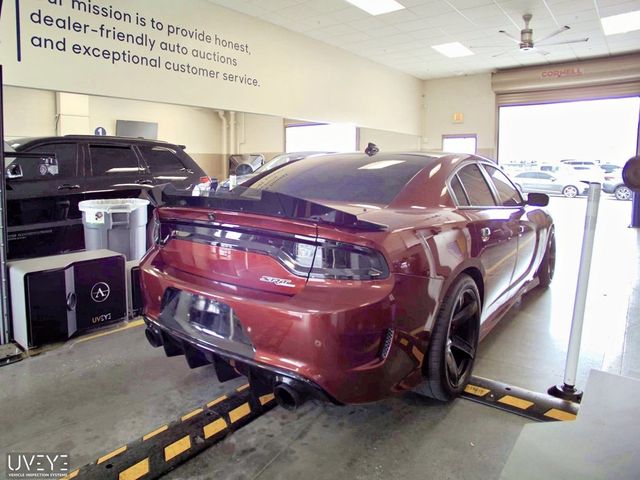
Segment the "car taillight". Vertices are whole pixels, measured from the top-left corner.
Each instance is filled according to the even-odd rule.
[[[350,244],[328,241],[323,241],[317,247],[313,260],[310,277],[314,278],[348,280],[374,280],[386,278],[389,274],[387,263],[381,253],[368,248]]]
[[[154,237],[157,244],[163,245],[172,239],[191,241],[219,247],[263,254],[274,258],[293,274],[303,277],[344,280],[375,280],[387,278],[389,274],[388,265],[381,253],[369,248],[351,244],[326,240],[322,239],[318,241],[310,237],[277,233],[258,233],[238,228],[221,228],[214,226],[202,226],[195,224],[169,223],[161,223]]]

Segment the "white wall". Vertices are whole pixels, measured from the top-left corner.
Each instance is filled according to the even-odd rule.
[[[200,153],[220,153],[221,137],[221,122],[215,110],[206,108],[186,107],[159,103],[110,98],[106,97],[90,96],[89,105],[90,129],[92,133],[98,127],[104,127],[109,135],[116,135],[116,120],[124,120],[150,122],[158,123],[158,139],[186,146],[187,152]]]
[[[21,0],[22,61],[18,63],[14,2],[4,2],[0,25],[0,61],[5,67],[5,84],[52,90],[266,114],[289,118],[355,124],[359,126],[419,135],[421,122],[420,101],[422,82],[413,77],[261,20],[220,7],[204,0],[177,2],[173,0],[113,0],[98,3],[145,18],[147,26],[113,20],[74,10],[72,1],[52,2],[40,0]],[[249,54],[179,36],[168,37],[168,27],[172,24],[249,46]],[[37,24],[30,19],[38,12],[88,25],[88,33],[77,33]],[[101,24],[154,42],[143,46],[101,38],[90,30],[99,28]],[[103,58],[123,51],[158,62],[158,67],[136,65],[129,61],[115,61]],[[173,63],[205,68],[218,73],[216,78],[170,71],[165,67]],[[193,58],[193,49],[220,53],[236,60],[237,66]],[[256,86],[223,80],[224,73],[250,77],[258,82]],[[161,49],[161,41],[188,46],[186,56]],[[32,43],[44,39],[57,42],[57,49],[35,47]],[[152,17],[165,23],[161,32],[149,26]],[[84,46],[97,53],[96,57],[85,54]]]
[[[359,150],[363,152],[369,142],[375,143],[380,148],[381,152],[406,151],[419,151],[421,147],[421,137],[417,135],[404,134],[365,128],[359,129]]]
[[[454,77],[424,81],[423,150],[442,150],[442,136],[448,134],[476,134],[478,139],[477,148],[479,154],[495,158],[496,134],[496,109],[495,96],[491,84],[491,73],[477,75]],[[464,114],[464,123],[453,123],[453,116],[456,112]]]
[[[285,151],[284,138],[284,118],[276,116],[244,113],[239,116],[238,125],[238,138],[239,146],[238,153],[263,153],[267,159]]]
[[[20,137],[56,135],[56,105],[55,92],[49,91],[12,87],[4,85],[3,89],[4,111],[4,133],[7,140]]]

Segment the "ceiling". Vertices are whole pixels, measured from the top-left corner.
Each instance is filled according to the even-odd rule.
[[[342,0],[208,0],[214,3],[283,27],[422,79],[445,77],[494,71],[498,69],[592,58],[640,51],[640,31],[610,36],[604,35],[599,18],[640,9],[640,0],[398,0],[406,9],[374,17]],[[567,24],[572,28],[548,41],[563,41],[587,37],[589,42],[544,47],[545,54],[519,51],[517,44],[497,31],[504,30],[518,38],[523,25],[522,16],[530,12],[533,16],[530,26],[533,30],[533,38],[543,38]],[[459,58],[448,58],[434,50],[430,46],[457,41],[470,48],[475,55]]]

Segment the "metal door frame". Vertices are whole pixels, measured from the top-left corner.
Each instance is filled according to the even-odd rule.
[[[3,76],[2,65],[0,65],[0,160],[2,163],[2,175],[0,175],[0,345],[5,344],[9,342],[10,334],[9,330],[11,322],[10,312],[9,287],[7,257],[7,242],[6,189],[6,177],[4,163],[5,154],[4,150],[3,109]]]

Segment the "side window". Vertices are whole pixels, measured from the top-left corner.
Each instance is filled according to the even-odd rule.
[[[455,174],[450,181],[450,185],[454,196],[458,206],[468,206],[469,202],[462,186],[458,178]]]
[[[463,168],[458,172],[458,176],[468,196],[470,205],[482,207],[491,206],[497,206],[490,189],[482,173],[477,165],[473,164]]]
[[[20,180],[25,181],[50,180],[53,178],[63,178],[76,176],[77,172],[77,145],[72,143],[61,143],[59,144],[49,144],[41,145],[24,152],[26,153],[43,154],[43,158],[22,158],[13,160],[8,167],[10,168],[15,165],[20,165],[23,174]],[[55,154],[55,159],[46,157],[46,154]]]
[[[93,176],[114,175],[129,175],[137,173],[143,170],[139,166],[136,155],[132,148],[127,146],[99,145],[89,145]]]
[[[495,186],[500,198],[501,205],[507,207],[518,206],[522,204],[522,198],[517,190],[505,174],[496,168],[488,165],[484,165],[485,170],[487,171]]]
[[[175,150],[166,147],[156,146],[138,146],[139,149],[149,168],[152,173],[162,172],[166,173],[167,172],[176,173],[185,168],[185,166],[178,156]]]

